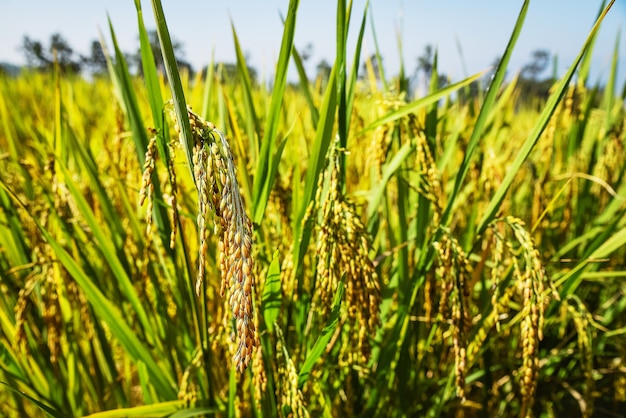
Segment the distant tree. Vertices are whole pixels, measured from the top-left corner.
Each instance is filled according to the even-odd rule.
[[[227,63],[221,62],[215,64],[215,68],[219,78],[219,81],[223,82],[236,79],[238,73],[237,71],[237,67],[236,63]]]
[[[432,73],[433,69],[434,54],[432,45],[429,44],[425,46],[423,54],[417,58],[417,66],[415,72],[416,76],[421,72],[424,76],[424,80],[429,80]]]
[[[29,66],[39,69],[43,71],[48,71],[52,69],[56,60],[59,66],[62,71],[74,73],[80,73],[82,60],[79,54],[77,54],[60,34],[56,33],[51,36],[49,45],[47,48],[39,41],[33,40],[25,35],[22,42],[21,48],[25,55],[26,60]]]
[[[88,68],[91,74],[97,76],[101,75],[106,74],[107,70],[107,63],[106,58],[101,44],[98,40],[93,40],[91,44],[90,50],[90,54],[82,58],[83,65]]]
[[[165,71],[165,67],[157,32],[156,30],[147,31],[150,45],[154,58],[157,71],[164,75]],[[193,75],[193,69],[190,63],[184,59],[184,52],[182,43],[172,38],[172,46],[179,70],[185,69]],[[143,68],[140,48],[138,48],[136,53],[130,56],[129,61],[134,65],[137,70],[137,74],[143,75]]]
[[[550,54],[548,51],[539,49],[534,51],[531,55],[531,61],[522,67],[518,83],[519,91],[521,92],[520,99],[521,103],[532,104],[541,106],[543,101],[549,97],[549,91],[554,81],[551,77],[541,80],[539,77],[548,67],[550,60]]]
[[[215,64],[215,70],[217,75],[220,82],[235,81],[239,76],[238,68],[236,63],[229,63],[221,62]],[[253,86],[258,84],[258,75],[257,70],[253,67],[247,65],[248,74],[250,78],[250,81]]]
[[[317,72],[316,79],[317,80],[321,81],[322,86],[326,86],[326,83],[327,85],[332,70],[332,66],[324,59],[320,61],[316,67]]]
[[[430,85],[432,76],[435,69],[435,62],[436,58],[435,51],[431,44],[426,45],[422,54],[417,59],[417,65],[412,78],[419,82],[419,75],[422,74],[422,83],[421,85],[426,92]],[[448,76],[442,73],[437,73],[437,88],[445,87],[448,83]]]
[[[496,57],[492,62],[488,71],[479,79],[471,83],[458,91],[458,96],[460,100],[464,102],[478,98],[484,92],[488,89],[495,75],[498,66],[501,60],[501,57]],[[505,73],[505,79],[506,77],[506,71]]]
[[[379,61],[376,54],[372,54],[367,58],[366,58],[362,65],[361,74],[361,78],[367,79],[368,75],[368,71],[367,69],[368,65],[371,65],[372,70],[376,80],[378,81],[381,80],[382,75],[381,74],[381,70],[379,66]],[[382,62],[382,57],[381,60]]]
[[[491,63],[489,71],[483,77],[483,82],[484,88],[488,88],[489,85],[495,76],[496,71],[498,67],[500,64],[502,57],[498,56]],[[507,73],[505,69],[504,79],[505,78],[506,80]]]
[[[40,41],[31,40],[28,36],[24,36],[23,39],[21,49],[24,53],[26,61],[28,66],[33,67],[45,69],[52,66],[53,60],[48,53]]]
[[[439,74],[437,78],[437,88],[441,88],[446,87],[449,83],[449,79],[448,75],[444,74]]]
[[[550,53],[545,50],[536,50],[532,52],[532,60],[527,64],[523,66],[521,73],[522,78],[533,80],[537,80],[538,76],[546,70],[548,66],[550,59]]]
[[[13,64],[5,62],[1,62],[3,63],[0,63],[0,75],[5,75],[14,77],[18,75],[19,75],[20,72],[22,68],[20,66]]]
[[[308,43],[300,52],[300,56],[303,62],[307,62],[312,56],[313,55],[314,47],[312,43]]]

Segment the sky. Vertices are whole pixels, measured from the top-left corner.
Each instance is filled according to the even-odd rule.
[[[503,53],[522,5],[523,0],[371,0],[362,57],[375,53],[373,23],[387,76],[398,73],[402,59],[408,74],[413,73],[427,43],[438,50],[440,71],[455,81],[486,69]],[[209,63],[213,54],[216,61],[235,62],[235,56],[231,26],[232,22],[251,66],[255,67],[261,76],[270,76],[280,49],[282,30],[281,15],[286,15],[289,0],[245,0],[215,1],[163,0],[165,15],[172,37],[182,43],[186,58],[197,70]],[[24,35],[47,45],[51,34],[60,33],[76,51],[87,54],[92,40],[98,39],[99,30],[111,46],[107,18],[110,17],[122,50],[127,52],[136,51],[139,45],[134,0],[0,0],[0,62],[25,64],[20,47]],[[525,23],[509,65],[509,74],[514,73],[531,60],[531,52],[543,48],[558,57],[558,74],[563,74],[579,52],[600,9],[601,0],[533,0],[530,4]],[[313,53],[307,66],[310,76],[314,76],[316,64],[324,59],[331,63],[335,54],[335,20],[336,2],[329,0],[300,0],[294,45],[301,51],[309,44],[313,44]],[[619,37],[620,74],[619,87],[626,81],[626,0],[617,0],[601,28],[594,52],[591,75],[596,79],[607,78],[616,41]],[[366,0],[354,0],[348,52],[350,63],[358,29],[366,4]],[[142,0],[146,27],[155,28],[150,1]],[[290,71],[290,79],[295,79],[297,75],[293,67]],[[399,37],[402,41],[402,56],[398,47]]]

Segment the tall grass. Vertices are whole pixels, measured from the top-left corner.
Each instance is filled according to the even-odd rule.
[[[507,64],[523,25],[528,2],[524,3],[486,94],[463,100],[453,94],[481,77],[479,73],[439,89],[436,58],[428,94],[411,100],[403,69],[397,78],[377,80],[370,62],[367,75],[359,73],[362,38],[368,29],[368,10],[354,10],[351,2],[337,1],[336,58],[327,84],[308,77],[293,41],[299,16],[297,0],[290,1],[272,89],[251,84],[234,21],[232,33],[238,61],[236,79],[225,79],[218,65],[192,79],[178,71],[160,1],[152,1],[167,74],[157,73],[147,36],[140,2],[136,2],[144,78],[131,76],[110,25],[109,78],[90,81],[55,73],[0,77],[0,307],[0,412],[7,416],[335,416],[608,416],[626,409],[626,296],[624,117],[625,86],[620,86],[616,48],[606,87],[587,82],[595,35],[612,2],[603,8],[579,53],[539,109],[522,104],[516,77],[505,83]],[[287,70],[293,58],[300,84],[287,84]],[[349,26],[358,25],[356,44],[348,47]]]

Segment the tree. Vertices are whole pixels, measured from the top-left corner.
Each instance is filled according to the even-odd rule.
[[[423,54],[417,58],[417,66],[415,72],[417,78],[418,73],[422,72],[425,80],[429,80],[433,70],[433,47],[429,44],[425,46]]]
[[[215,70],[220,82],[233,81],[237,79],[239,75],[238,67],[236,63],[230,63],[220,62],[215,64]],[[251,66],[247,66],[247,69],[250,80],[250,82],[253,86],[258,84],[258,79],[257,70]]]
[[[44,47],[42,43],[31,39],[25,35],[23,39],[21,48],[24,53],[28,65],[43,71],[49,71],[53,68],[55,60],[58,64],[60,69],[65,72],[78,73],[81,71],[81,65],[82,57],[74,51],[63,37],[58,32],[51,36],[48,48]]]
[[[550,59],[550,53],[545,50],[535,50],[531,55],[532,58],[530,62],[522,67],[518,84],[521,94],[520,98],[522,102],[533,103],[538,106],[541,106],[543,101],[549,97],[549,90],[553,83],[550,78],[541,80],[538,78],[548,67]],[[539,103],[534,99],[540,99]]]
[[[147,31],[150,45],[155,62],[157,71],[163,74],[165,73],[165,67],[157,31],[156,30]],[[183,44],[175,39],[172,39],[172,47],[176,60],[179,69],[185,69],[193,75],[193,69],[190,63],[184,60]],[[141,49],[139,48],[135,54],[130,57],[129,61],[132,62],[137,69],[138,74],[143,75],[143,68],[141,54]]]
[[[314,51],[314,47],[312,43],[308,43],[300,52],[300,56],[303,62],[307,62],[312,56]]]
[[[98,40],[93,40],[91,44],[90,50],[90,54],[87,56],[83,56],[82,59],[83,65],[88,68],[92,75],[98,76],[107,73],[107,63],[106,58],[101,44]]]
[[[317,72],[316,79],[321,81],[322,86],[325,86],[328,82],[332,69],[331,65],[324,59],[320,61],[316,67]]]
[[[362,78],[368,78],[368,72],[367,68],[369,63],[371,66],[373,73],[377,81],[381,80],[381,70],[379,66],[379,61],[376,54],[371,54],[363,63],[361,73]],[[382,57],[381,60],[382,62]]]
[[[428,91],[433,73],[433,71],[437,70],[436,65],[437,56],[433,47],[429,44],[425,46],[423,54],[417,58],[417,66],[414,72],[413,79],[419,80],[419,74],[422,73],[422,84],[424,91]],[[440,88],[448,84],[448,76],[442,73],[438,73],[435,87]]]
[[[532,52],[532,61],[525,65],[522,69],[521,74],[522,78],[529,79],[535,81],[537,81],[538,76],[546,70],[549,63],[550,57],[550,53],[545,50],[536,50]]]

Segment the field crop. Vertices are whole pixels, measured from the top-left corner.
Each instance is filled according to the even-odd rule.
[[[547,99],[525,100],[516,75],[505,81],[505,73],[528,7],[525,1],[499,65],[488,80],[481,73],[439,87],[436,57],[428,93],[413,98],[404,73],[386,80],[369,60],[361,72],[361,43],[369,16],[341,0],[337,4],[337,57],[327,80],[308,78],[293,42],[299,1],[291,0],[272,87],[253,83],[235,32],[238,72],[229,78],[218,64],[194,76],[178,71],[160,1],[152,1],[166,72],[158,73],[137,2],[144,77],[132,76],[110,28],[109,75],[88,80],[56,70],[0,77],[0,413],[4,416],[178,417],[219,416],[618,417],[626,412],[626,107],[626,80],[617,72],[617,49],[606,85],[592,85],[588,76],[596,32],[612,2],[601,12],[579,54],[562,78],[554,81]],[[347,57],[348,25],[359,25],[354,57]],[[288,84],[287,67],[295,61],[300,83]]]

